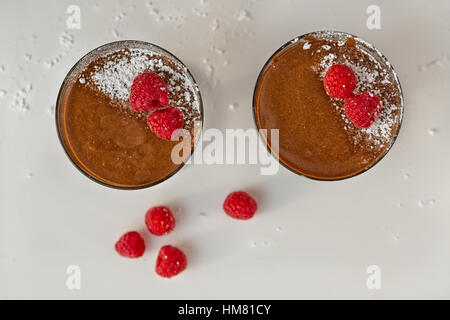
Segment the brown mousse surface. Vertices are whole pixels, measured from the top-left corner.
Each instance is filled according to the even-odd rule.
[[[401,95],[390,68],[385,63],[381,57],[357,39],[350,37],[336,38],[332,35],[310,36],[294,40],[271,59],[261,76],[256,92],[255,113],[259,128],[268,129],[266,140],[271,147],[270,129],[279,129],[279,151],[272,150],[286,166],[295,171],[313,178],[324,179],[341,179],[361,172],[376,162],[390,146],[395,135],[401,119],[399,110]],[[359,128],[353,125],[344,113],[344,100],[328,97],[323,86],[323,78],[328,68],[335,63],[342,63],[351,66],[359,80],[355,92],[371,91],[379,96],[383,106],[380,118],[367,129]]]
[[[184,128],[193,133],[195,121],[200,121],[199,101],[197,99],[197,89],[181,65],[163,54],[149,51],[121,49],[97,58],[79,73],[68,87],[59,113],[60,133],[66,149],[74,162],[90,175],[104,183],[121,187],[136,187],[158,182],[177,170],[180,166],[171,160],[172,147],[179,141],[169,141],[158,138],[149,128],[146,122],[146,114],[136,113],[132,111],[128,101],[129,89],[135,76],[145,71],[156,72],[164,79],[168,87],[171,105],[179,107],[184,115],[185,124]]]

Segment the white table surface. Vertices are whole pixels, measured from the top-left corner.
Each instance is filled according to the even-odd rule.
[[[2,0],[0,6],[0,190],[0,298],[143,298],[147,299],[204,298],[450,298],[450,1],[276,1],[272,0],[236,1],[102,1],[75,0],[33,1]],[[406,100],[404,121],[398,140],[387,156],[371,170],[357,177],[339,182],[319,182],[300,177],[282,168],[276,176],[261,176],[257,165],[186,166],[174,177],[155,187],[138,191],[113,190],[94,183],[78,172],[68,160],[57,138],[53,110],[59,86],[70,67],[83,55],[99,45],[121,39],[137,39],[155,43],[171,51],[187,64],[200,86],[205,106],[205,128],[253,128],[251,104],[255,80],[266,59],[282,44],[298,35],[321,29],[336,29],[356,34],[375,45],[387,56],[398,72]],[[112,247],[123,231],[144,229],[144,213],[150,207],[161,203],[176,208],[177,228],[168,236],[156,238],[145,233],[148,249],[142,259],[130,260],[119,257]],[[158,248],[167,243],[179,246],[188,254],[189,266],[183,274],[170,280],[159,278],[153,271]],[[257,200],[261,208],[254,219],[245,222],[232,220],[221,211],[221,204],[227,193],[236,189],[248,190]],[[81,30],[68,30],[66,9],[71,3],[81,7]],[[366,9],[371,3],[381,7],[381,30],[368,30]],[[81,290],[68,290],[66,267],[77,264],[81,269]],[[381,290],[368,290],[366,269],[371,264],[381,268]],[[239,105],[233,111],[229,107],[233,102]]]

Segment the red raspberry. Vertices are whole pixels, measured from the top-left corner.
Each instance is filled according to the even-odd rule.
[[[135,231],[125,233],[116,243],[115,246],[115,250],[122,256],[132,258],[136,258],[142,256],[145,250],[145,244],[143,239],[139,233]]]
[[[171,211],[168,207],[162,206],[157,206],[159,207],[154,207],[148,210],[145,217],[145,223],[150,233],[159,236],[166,234],[173,230],[175,226],[175,219]]]
[[[168,89],[163,79],[157,74],[150,72],[144,72],[135,78],[132,85],[130,95],[130,104],[134,111],[139,112],[143,112],[166,106],[167,106],[169,102]]]
[[[340,64],[335,64],[330,67],[326,73],[323,81],[325,90],[329,96],[336,98],[344,98],[350,96],[355,89],[357,80],[355,75],[352,69],[346,65]]]
[[[167,140],[171,140],[173,134],[176,134],[176,130],[183,128],[184,121],[182,112],[178,108],[174,107],[169,108],[155,111],[148,116],[147,122],[151,130],[160,138]]]
[[[178,274],[186,268],[187,264],[187,259],[185,254],[179,249],[173,246],[167,245],[161,248],[158,255],[156,263],[156,273],[162,277],[169,278]]]
[[[237,219],[246,220],[252,218],[257,210],[257,204],[255,200],[245,192],[241,191],[237,191],[229,194],[225,200],[223,206],[224,211],[233,218]]]
[[[379,117],[382,106],[379,97],[373,94],[368,92],[363,93],[359,94],[349,97],[345,99],[345,111],[347,115],[354,125],[358,127],[367,128]]]

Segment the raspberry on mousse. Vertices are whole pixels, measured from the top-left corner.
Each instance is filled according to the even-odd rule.
[[[178,108],[174,107],[168,107],[170,108],[155,111],[148,116],[147,122],[151,130],[161,139],[170,140],[177,134],[177,130],[182,129],[184,124],[183,113]]]
[[[382,106],[381,102],[379,97],[374,94],[367,92],[362,93],[354,95],[346,98],[344,106],[345,112],[348,117],[353,123],[356,127],[366,128],[370,127],[375,120],[379,117]]]
[[[147,123],[153,133],[160,138],[166,140],[171,140],[178,129],[182,129],[184,124],[184,116],[180,109],[173,107],[167,107],[170,101],[167,86],[162,78],[155,73],[149,72],[145,72],[138,75],[134,80],[131,89],[129,102],[132,108],[135,112],[151,112],[147,118]]]
[[[329,96],[342,99],[347,97],[352,94],[356,87],[357,80],[355,75],[353,71],[349,66],[342,64],[335,64],[330,67],[327,71],[324,77],[323,81],[325,90]]]
[[[168,89],[163,79],[158,74],[151,72],[145,72],[138,75],[134,80],[131,89],[129,101],[132,108],[135,112],[145,112],[167,106],[169,103]]]

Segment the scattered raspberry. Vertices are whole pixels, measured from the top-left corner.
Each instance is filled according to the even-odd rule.
[[[236,219],[246,220],[253,217],[257,209],[257,204],[255,200],[250,196],[246,193],[242,191],[237,191],[229,194],[225,200],[223,206],[224,211],[230,216]]]
[[[132,258],[136,258],[142,256],[145,250],[145,244],[143,239],[138,232],[134,231],[125,233],[116,243],[115,246],[115,250],[122,256]]]
[[[176,134],[176,130],[183,128],[184,121],[182,112],[178,108],[174,107],[171,107],[166,109],[154,111],[153,113],[148,116],[147,122],[151,130],[160,138],[167,140],[171,140],[173,134]]]
[[[166,106],[167,106],[169,102],[168,89],[163,79],[157,74],[150,72],[144,72],[135,78],[132,85],[130,95],[130,104],[134,111],[139,112],[143,112]]]
[[[175,226],[175,219],[171,211],[168,207],[162,206],[157,206],[159,207],[154,207],[148,210],[145,217],[145,223],[150,233],[159,236],[166,234],[173,230]]]
[[[352,69],[346,65],[340,64],[335,64],[330,67],[325,75],[323,81],[325,90],[329,96],[337,98],[345,98],[351,95],[355,89],[357,80],[355,75]]]
[[[366,92],[349,97],[345,99],[345,111],[347,115],[354,125],[363,128],[367,128],[379,117],[382,106],[379,97],[371,93]]]
[[[158,255],[156,263],[156,273],[162,277],[169,278],[178,274],[186,268],[187,264],[187,259],[184,253],[179,249],[170,245],[166,245],[161,248]]]

